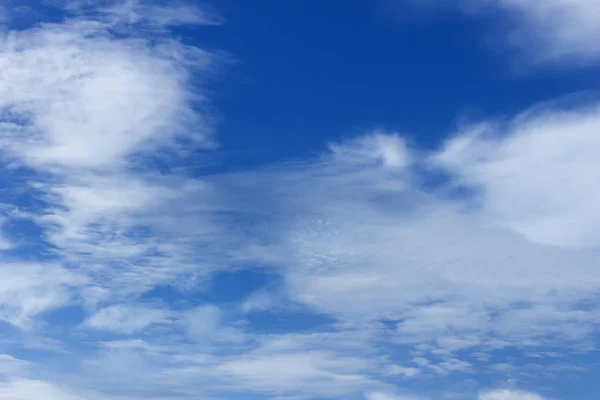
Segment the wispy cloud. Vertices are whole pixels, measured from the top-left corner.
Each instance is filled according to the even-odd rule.
[[[414,12],[424,12],[425,16],[440,14],[447,15],[449,10],[476,18],[487,18],[487,26],[492,29],[484,34],[500,34],[491,42],[500,43],[502,48],[508,46],[518,51],[522,62],[531,65],[558,65],[583,66],[600,62],[600,48],[596,39],[600,33],[600,7],[597,1],[588,0],[457,0],[440,2],[431,0],[382,0],[389,11],[406,16],[407,6]]]
[[[42,400],[59,398],[67,400],[83,400],[84,397],[71,394],[47,382],[22,379],[14,379],[0,384],[0,399],[5,399],[24,400],[34,398]]]
[[[99,310],[88,318],[84,323],[86,327],[94,329],[130,334],[143,329],[152,324],[169,323],[169,313],[164,310],[139,306],[125,305],[114,305]]]
[[[600,4],[592,0],[548,0],[543,2],[532,0],[483,0],[483,5],[490,5],[515,14],[516,18],[515,28],[509,34],[508,39],[510,43],[523,48],[533,57],[533,63],[594,63],[600,60],[600,48],[596,39],[600,34]]]
[[[183,6],[168,8],[131,2],[72,3],[63,21],[5,33],[0,41],[0,136],[3,166],[26,177],[29,201],[11,205],[38,230],[28,230],[44,247],[39,253],[21,253],[17,242],[0,259],[0,320],[15,339],[2,344],[0,398],[133,399],[229,398],[250,393],[279,398],[360,398],[382,400],[425,398],[398,391],[397,380],[428,381],[458,374],[502,374],[502,348],[562,356],[584,347],[600,321],[597,300],[600,278],[597,273],[599,220],[594,209],[600,198],[597,174],[600,120],[597,103],[565,108],[542,106],[504,122],[485,121],[458,129],[437,151],[411,148],[399,133],[379,131],[331,144],[313,159],[236,172],[199,176],[155,166],[209,145],[212,131],[204,93],[195,83],[210,75],[219,56],[181,43],[166,35],[172,24],[216,24],[221,20],[208,12]],[[279,288],[263,288],[233,304],[211,304],[196,296],[214,273],[234,268],[256,269],[278,277]],[[31,336],[57,342],[69,350],[57,355],[47,347],[50,369],[39,360],[19,361],[11,351],[22,348]],[[315,317],[308,329],[281,331],[277,315],[301,310]],[[481,391],[479,400],[541,400],[539,395],[511,390]],[[258,331],[251,321],[266,314],[272,319]],[[467,394],[476,397],[479,386]]]
[[[73,290],[87,284],[87,277],[57,265],[47,264],[43,265],[39,264],[9,263],[5,261],[0,269],[0,320],[7,322],[22,328],[31,327],[34,322],[33,318],[44,312],[66,305],[72,300]]]
[[[6,236],[4,230],[4,226],[6,222],[6,219],[0,217],[0,251],[9,250],[14,247],[14,243],[8,238]]]
[[[46,24],[26,30],[6,32],[1,39],[0,65],[3,71],[0,84],[1,134],[4,160],[10,167],[34,171],[37,175],[30,182],[31,193],[36,192],[43,207],[28,211],[36,223],[45,229],[44,238],[51,246],[54,253],[72,266],[85,267],[85,272],[105,281],[117,278],[110,273],[109,263],[117,269],[121,288],[148,288],[158,280],[170,280],[176,264],[184,264],[185,260],[174,261],[166,268],[159,267],[164,258],[177,257],[185,250],[174,251],[175,244],[158,243],[156,237],[143,233],[151,231],[152,222],[144,221],[165,202],[179,197],[174,187],[182,180],[167,181],[149,171],[143,174],[138,172],[157,148],[166,157],[191,146],[205,146],[212,130],[204,117],[192,108],[202,105],[203,97],[189,81],[192,71],[197,82],[201,73],[211,67],[216,57],[197,48],[186,46],[163,35],[146,31],[112,34],[113,22],[103,19],[87,19],[79,16],[60,23]],[[144,262],[153,264],[141,272]],[[135,275],[126,283],[128,274]]]
[[[366,400],[416,400],[419,398],[415,397],[405,396],[400,396],[383,392],[370,392],[365,395]]]
[[[160,284],[192,285],[193,278],[213,269],[214,265],[201,266],[196,251],[209,228],[199,229],[192,235],[177,239],[179,220],[198,210],[185,226],[190,228],[203,218],[201,208],[192,210],[189,196],[202,196],[203,184],[184,177],[166,176],[150,167],[153,161],[210,145],[210,116],[199,112],[205,101],[199,86],[203,76],[210,74],[219,57],[171,38],[168,28],[181,24],[217,24],[219,19],[211,13],[189,6],[170,7],[134,2],[107,2],[99,3],[69,2],[67,10],[55,10],[66,18],[62,22],[44,23],[23,30],[2,32],[0,39],[0,136],[3,166],[16,175],[29,178],[25,189],[30,199],[11,205],[19,215],[20,220],[37,226],[27,230],[45,248],[37,253],[23,253],[15,243],[10,255],[1,260],[0,319],[21,330],[23,341],[15,346],[26,346],[25,338],[30,335],[64,340],[65,326],[58,330],[50,323],[51,312],[70,306],[84,312],[84,320],[76,312],[68,324],[78,326],[78,334],[99,336],[108,333],[129,335],[171,322],[171,310],[136,305],[136,297]],[[94,398],[89,395],[41,380],[20,379],[16,372],[2,371],[9,376],[0,389],[1,398]],[[24,190],[20,186],[6,188],[5,193]],[[9,241],[2,239],[3,250],[9,250]],[[177,282],[182,273],[188,277],[187,282]],[[175,201],[183,206],[170,209]]]
[[[543,400],[543,398],[537,394],[533,393],[526,392],[514,390],[508,390],[498,390],[486,392],[479,395],[479,400]]]
[[[144,2],[137,0],[131,0],[115,5],[114,4],[100,10],[119,24],[146,24],[152,27],[158,28],[185,25],[218,25],[223,23],[223,18],[213,11],[209,9],[206,3],[203,8],[194,7],[182,2],[172,4],[165,6],[158,3]]]
[[[585,341],[597,329],[598,309],[591,306],[600,283],[596,277],[597,244],[591,232],[597,232],[599,223],[581,199],[595,199],[597,183],[591,167],[597,163],[592,150],[597,148],[595,129],[597,112],[594,104],[574,109],[543,108],[526,113],[505,124],[484,123],[461,129],[443,148],[428,155],[406,152],[399,135],[375,135],[331,146],[333,152],[313,162],[227,177],[227,182],[252,182],[252,188],[261,187],[253,207],[268,206],[276,239],[267,258],[284,275],[288,296],[351,325],[372,324],[381,319],[393,321],[393,328],[381,332],[390,341],[442,359],[429,370],[444,373],[468,369],[477,353],[515,346],[559,346],[565,349]],[[444,184],[428,182],[433,171],[447,174]],[[391,158],[418,160],[411,164],[387,161]],[[394,143],[382,151],[372,143]],[[273,254],[281,254],[279,261],[273,261]],[[563,186],[569,176],[569,191]],[[467,359],[454,358],[458,353]],[[537,229],[546,220],[552,221]]]

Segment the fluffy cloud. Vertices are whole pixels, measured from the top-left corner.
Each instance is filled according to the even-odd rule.
[[[448,142],[442,152],[436,156],[436,161],[457,176],[456,184],[462,184],[480,193],[482,211],[487,219],[522,234],[531,240],[542,244],[565,247],[599,247],[600,243],[596,234],[600,225],[600,218],[595,210],[600,198],[600,192],[594,189],[600,185],[600,178],[593,171],[597,162],[596,152],[600,145],[600,136],[596,133],[600,127],[600,109],[596,104],[571,111],[535,110],[519,116],[505,126],[483,125],[463,132]]]
[[[110,38],[107,30],[110,26],[90,21],[75,21],[4,34],[0,41],[0,67],[3,72],[0,84],[0,108],[2,112],[2,146],[27,165],[35,167],[102,168],[119,166],[136,152],[149,150],[158,145],[167,146],[181,134],[191,138],[190,132],[202,133],[201,122],[189,108],[194,95],[186,85],[187,77],[185,65],[206,66],[210,56],[200,51],[168,41],[151,44],[142,40]]]

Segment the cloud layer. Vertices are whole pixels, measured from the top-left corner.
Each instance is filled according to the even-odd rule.
[[[5,190],[0,246],[0,327],[7,336],[0,343],[0,399],[52,398],[77,399],[227,399],[242,396],[277,399],[338,398],[377,400],[434,399],[444,395],[483,400],[541,400],[543,395],[503,388],[507,378],[536,386],[557,371],[542,365],[551,358],[560,372],[571,370],[579,356],[592,352],[600,321],[598,264],[600,220],[595,211],[599,199],[600,106],[593,99],[574,106],[541,105],[504,121],[483,121],[458,128],[438,149],[426,151],[409,146],[401,133],[377,131],[331,144],[315,158],[240,171],[201,175],[177,168],[175,161],[199,156],[211,144],[212,128],[202,85],[218,64],[220,56],[173,40],[170,29],[181,24],[217,25],[221,20],[210,12],[184,7],[154,8],[132,2],[95,4],[77,2],[62,10],[64,20],[1,34],[0,44],[0,136],[3,168],[15,183]],[[571,33],[553,16],[566,14],[558,0],[541,9],[499,0],[495,5],[518,10],[535,29],[558,22],[557,37],[547,37],[546,58],[564,57],[566,45],[587,61],[597,56],[573,46],[591,40],[592,24],[582,24],[580,33]],[[215,292],[235,300],[210,300],[211,285],[222,275],[243,273],[271,279],[254,293]],[[573,14],[585,20],[584,2],[572,2]],[[466,388],[453,385],[455,379],[473,383]],[[29,239],[24,243],[12,238],[19,232]],[[304,327],[280,323],[287,318]],[[510,363],[516,356],[531,363]]]

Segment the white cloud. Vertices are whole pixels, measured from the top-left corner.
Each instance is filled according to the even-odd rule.
[[[414,345],[423,352],[445,357],[435,362],[435,368],[446,371],[470,369],[469,361],[450,358],[449,353],[474,354],[508,346],[575,346],[597,330],[599,312],[593,300],[600,284],[596,271],[597,250],[600,245],[595,234],[600,228],[594,207],[598,200],[600,183],[593,171],[598,170],[598,108],[593,105],[567,108],[542,108],[524,113],[505,124],[486,123],[463,130],[429,158],[414,158],[418,168],[390,168],[373,150],[372,143],[380,143],[381,134],[332,146],[333,154],[315,162],[226,177],[228,183],[239,181],[238,191],[247,190],[246,182],[251,182],[256,202],[242,205],[274,219],[269,237],[277,239],[265,261],[283,273],[289,297],[348,324],[368,324],[385,317],[397,325],[387,333],[395,344]],[[423,190],[430,175],[415,173],[420,169],[448,172],[447,184]],[[397,135],[389,135],[389,141],[397,144]]]
[[[43,231],[40,240],[47,242],[50,262],[28,263],[0,260],[0,319],[22,328],[34,328],[44,313],[71,304],[82,305],[86,339],[96,340],[107,332],[131,335],[126,341],[98,343],[98,350],[59,359],[73,370],[56,372],[57,383],[12,378],[0,383],[0,398],[91,398],[80,394],[78,386],[105,388],[126,398],[159,398],[164,393],[176,393],[179,398],[253,392],[298,398],[354,396],[365,393],[368,400],[405,400],[384,382],[475,371],[485,357],[472,358],[499,347],[571,346],[583,342],[600,322],[597,306],[591,303],[600,286],[597,268],[599,220],[596,215],[598,178],[589,171],[598,170],[598,107],[529,112],[505,125],[488,123],[460,132],[427,159],[408,147],[400,135],[377,132],[329,146],[329,151],[315,161],[197,179],[152,171],[151,159],[182,151],[181,141],[199,147],[210,137],[210,127],[194,107],[204,100],[189,81],[191,72],[206,72],[215,56],[164,38],[162,31],[172,24],[217,22],[184,8],[149,8],[138,1],[100,9],[95,20],[86,20],[89,4],[79,3],[73,20],[5,34],[0,42],[0,139],[5,162],[33,173],[32,195],[44,205],[32,211],[32,219]],[[231,312],[213,305],[163,304],[162,308],[141,305],[140,295],[162,286],[198,289],[197,281],[240,260],[242,265],[266,265],[269,272],[280,274],[283,285],[270,296],[261,291]],[[286,303],[324,314],[329,322],[305,333],[260,334],[242,330],[235,312],[256,310],[285,311]],[[540,400],[522,392],[499,391],[482,393],[480,400]],[[441,189],[426,185],[433,169],[449,174],[447,185]],[[76,350],[82,339],[67,331],[37,332],[61,336]],[[4,355],[9,373],[19,375],[19,361]],[[78,388],[69,390],[59,383],[61,377]],[[466,187],[471,191],[458,195],[453,189]]]
[[[183,313],[183,324],[190,339],[199,342],[243,342],[245,339],[243,331],[234,327],[228,326],[224,320],[224,313],[217,306],[211,305],[206,305],[189,310]]]
[[[408,312],[401,323],[397,326],[397,332],[408,340],[413,340],[417,342],[422,341],[424,337],[431,338],[437,338],[438,343],[442,341],[448,342],[449,339],[443,338],[439,338],[440,333],[458,330],[462,332],[477,334],[489,324],[489,316],[485,311],[464,306],[449,304],[438,305],[420,307]]]
[[[84,255],[108,259],[112,257],[123,259],[140,257],[153,245],[132,233],[139,221],[161,206],[167,200],[177,196],[170,188],[125,175],[97,176],[71,177],[67,184],[54,183],[43,186],[46,200],[53,206],[37,218],[37,222],[46,228],[47,238],[56,246],[61,249],[62,254],[75,257]]]
[[[21,379],[12,379],[5,382],[0,382],[0,399],[5,400],[28,400],[32,399],[47,400],[61,399],[62,400],[92,400],[88,397],[80,396],[70,393],[55,385],[47,382],[35,380]]]
[[[24,370],[30,366],[30,363],[26,361],[18,359],[6,354],[0,354],[0,376],[12,376],[22,374]]]
[[[13,31],[0,37],[0,67],[3,72],[0,82],[0,109],[4,120],[1,136],[4,148],[27,164],[35,167],[108,168],[122,165],[134,153],[151,149],[158,145],[168,146],[180,135],[193,138],[193,132],[200,133],[195,137],[202,141],[202,122],[189,108],[196,95],[187,86],[187,70],[181,66],[191,62],[196,67],[204,67],[210,60],[210,55],[174,42],[160,42],[153,44],[142,39],[117,39],[110,36],[104,24],[81,21],[53,25],[49,24],[23,31]]]
[[[586,63],[600,61],[600,46],[596,39],[600,34],[600,3],[594,0],[546,0],[542,1],[530,0],[483,0],[482,4],[491,4],[498,8],[515,13],[517,17],[517,28],[510,34],[509,39],[512,43],[525,48],[529,55],[533,54],[534,62],[569,62]]]
[[[125,297],[151,289],[158,282],[170,282],[193,265],[199,276],[198,262],[191,264],[190,239],[167,239],[173,232],[156,233],[155,224],[175,226],[164,203],[181,199],[178,192],[187,190],[185,179],[164,177],[143,167],[148,160],[144,157],[159,148],[163,157],[185,150],[204,145],[210,134],[208,118],[197,111],[204,101],[198,87],[188,81],[193,72],[195,82],[200,82],[203,73],[213,65],[214,56],[147,29],[114,32],[120,22],[111,20],[90,5],[70,3],[89,13],[58,23],[41,24],[29,29],[0,33],[0,141],[2,145],[2,161],[14,169],[19,167],[31,170],[28,188],[39,207],[27,211],[26,215],[44,230],[40,240],[50,244],[49,253],[70,268],[75,268],[95,284],[86,290],[84,302],[88,307],[115,296]],[[20,324],[44,310],[66,304],[74,294],[64,285],[57,284],[53,289],[18,292],[27,298],[14,296],[1,308],[3,317]],[[172,10],[167,7],[154,8],[134,2],[125,2],[141,19],[151,24],[206,23],[207,17],[199,21],[201,10],[182,7]],[[39,270],[54,274],[46,283],[31,284],[33,288],[49,286],[61,275],[54,267],[40,265]],[[11,305],[18,300],[29,305],[16,312]],[[101,7],[117,7],[118,2],[104,2]],[[17,289],[4,289],[12,295]]]
[[[544,400],[540,395],[533,393],[515,390],[501,389],[502,390],[497,390],[485,392],[480,394],[478,398],[480,400]]]
[[[85,327],[101,330],[129,334],[142,330],[153,324],[164,324],[170,322],[169,312],[165,310],[140,306],[126,305],[115,305],[100,309],[99,311],[91,315],[84,323]]]
[[[436,371],[442,373],[446,373],[456,371],[464,371],[469,370],[472,364],[468,362],[455,359],[448,359],[440,363],[435,369]]]
[[[221,326],[222,321],[222,317],[220,309],[217,306],[207,306],[199,307],[186,313],[184,322],[189,336],[195,339],[206,339],[214,336]]]
[[[407,5],[413,10],[409,15],[414,16],[414,12],[425,12],[429,15],[438,11],[446,16],[449,10],[458,10],[472,17],[486,17],[488,21],[485,27],[490,27],[501,34],[502,48],[508,46],[521,51],[522,56],[526,63],[535,64],[562,64],[581,65],[596,64],[600,59],[600,46],[596,40],[600,33],[600,4],[594,0],[456,0],[443,2],[432,0],[382,0],[393,13],[405,16]]]
[[[543,244],[567,247],[600,247],[600,242],[597,233],[600,228],[600,217],[596,211],[596,206],[600,201],[600,177],[594,171],[597,165],[597,152],[600,147],[600,106],[594,105],[570,111],[538,110],[521,115],[505,126],[486,125],[463,133],[448,141],[443,152],[436,156],[436,161],[458,176],[454,182],[479,190],[482,210],[487,220],[521,233],[531,240]]]
[[[71,388],[55,382],[41,380],[12,377],[0,382],[0,400],[29,400],[33,399],[40,400],[54,400],[58,399],[63,400],[140,400],[143,398],[133,397],[125,397],[110,395],[101,395],[96,392],[86,391]],[[156,400],[173,400],[173,398],[157,397]]]
[[[395,395],[383,392],[370,392],[365,395],[365,399],[368,400],[414,400],[418,399],[416,397]]]
[[[358,358],[341,357],[338,355],[315,351],[306,351],[308,352],[266,355],[247,355],[219,365],[218,369],[233,380],[239,386],[255,390],[285,394],[301,393],[308,395],[335,396],[354,392],[370,384],[369,380],[364,374],[368,363]]]
[[[395,168],[407,167],[410,163],[411,155],[403,138],[393,135],[377,132],[371,135],[358,138],[348,143],[340,144],[331,144],[330,148],[333,158],[343,163],[380,163],[386,167]]]
[[[14,248],[15,244],[9,239],[8,239],[4,233],[5,228],[4,227],[6,220],[5,218],[0,217],[0,251],[9,250],[13,248]]]
[[[156,224],[169,227],[176,226],[170,202],[188,200],[185,179],[165,176],[148,168],[148,157],[164,159],[207,144],[210,136],[209,116],[198,111],[205,101],[197,84],[214,64],[215,56],[198,48],[187,46],[154,30],[132,28],[115,34],[119,21],[112,21],[96,7],[129,7],[143,19],[167,18],[153,24],[191,23],[202,10],[181,8],[151,7],[145,3],[112,1],[94,5],[79,3],[69,5],[80,7],[76,18],[57,23],[41,24],[30,29],[2,33],[0,39],[0,138],[3,160],[13,167],[25,167],[39,173],[30,179],[30,192],[46,206],[28,211],[45,231],[43,239],[53,246],[52,252],[70,264],[80,266],[101,285],[125,295],[147,290],[159,282],[168,282],[191,267],[191,240],[168,232],[157,233]],[[197,217],[186,225],[204,225]],[[194,73],[194,85],[189,81]]]
[[[0,320],[4,321],[24,329],[31,327],[33,323],[33,318],[43,313],[68,304],[73,301],[72,289],[80,287],[87,283],[86,277],[58,266],[54,265],[26,264],[22,263],[1,263],[0,268]]]
[[[321,396],[328,398],[337,398],[341,395],[355,394],[388,386],[370,377],[373,370],[386,368],[387,364],[376,357],[366,348],[359,358],[342,349],[349,349],[347,341],[352,340],[348,333],[271,335],[250,335],[253,342],[242,347],[232,347],[229,342],[225,347],[196,345],[173,336],[168,334],[148,337],[149,342],[137,339],[121,341],[103,342],[98,352],[83,362],[86,378],[92,382],[94,387],[102,387],[108,384],[118,393],[125,392],[151,398],[161,392],[172,391],[180,394],[174,398],[196,399],[199,393],[215,399],[236,397],[242,394],[254,393],[258,395],[292,397],[300,399]],[[134,389],[130,384],[132,380],[138,383]]]
[[[371,145],[382,141],[378,135],[332,146],[333,152],[312,163],[214,177],[183,189],[182,197],[174,197],[155,180],[86,177],[99,192],[90,192],[86,182],[72,181],[66,190],[58,184],[50,189],[67,209],[52,211],[71,220],[70,226],[97,228],[97,221],[118,220],[118,227],[149,226],[153,234],[178,233],[195,242],[210,235],[196,234],[198,215],[211,215],[214,198],[224,199],[220,206],[247,215],[260,215],[269,220],[270,232],[253,231],[269,250],[256,251],[256,242],[242,237],[232,242],[206,242],[232,249],[246,261],[265,254],[270,266],[283,275],[288,300],[298,301],[336,320],[330,334],[248,336],[235,329],[226,341],[228,325],[222,309],[205,305],[173,316],[174,326],[186,328],[186,339],[170,335],[168,345],[155,338],[133,348],[113,350],[89,363],[91,368],[108,378],[122,360],[157,386],[165,379],[173,389],[193,391],[197,382],[211,382],[213,387],[286,396],[339,396],[373,391],[388,394],[379,380],[401,375],[405,379],[474,371],[484,361],[462,358],[464,354],[475,355],[497,347],[559,344],[565,348],[581,341],[597,328],[598,310],[578,308],[580,303],[592,298],[598,287],[594,243],[552,245],[535,236],[525,237],[521,231],[500,218],[490,218],[485,201],[465,196],[452,196],[452,187],[472,182],[460,174],[474,163],[471,173],[477,177],[479,165],[489,160],[467,147],[446,146],[418,168],[443,168],[450,172],[450,189],[422,191],[420,181],[427,176],[417,176],[406,163],[392,165]],[[89,319],[99,319],[99,326],[121,325],[115,331],[134,333],[149,326],[155,318],[145,319],[145,311],[113,312],[110,306]],[[144,283],[141,287],[153,287],[161,279],[144,280],[147,271],[103,267],[89,274],[114,273],[115,280],[94,280],[95,285],[108,282],[108,295],[103,291],[94,304],[110,300],[117,281]],[[537,113],[526,119],[518,118],[494,136],[501,143],[480,154],[492,157],[515,132],[530,132],[520,127],[546,120],[548,113]],[[388,349],[413,349],[416,367],[408,367],[409,359],[385,361],[386,350],[373,350],[383,340]],[[574,117],[568,125],[559,117],[553,129],[574,131],[572,140],[593,144],[585,130],[575,129],[581,119]],[[528,156],[539,161],[539,172],[556,164],[554,157],[546,157],[548,145],[528,146]],[[208,194],[205,202],[190,208],[186,199],[188,193]],[[210,342],[219,356],[194,352]],[[135,375],[128,376],[120,369],[123,391]],[[227,221],[216,220],[216,232],[227,232]],[[566,162],[554,166],[564,174],[573,164]],[[391,329],[382,328],[378,320],[392,320]],[[402,143],[394,134],[382,142]],[[121,199],[116,193],[122,190],[130,195]],[[365,327],[365,332],[351,332],[357,326]],[[163,210],[169,218],[155,219]],[[272,304],[259,301],[260,308]],[[406,159],[417,162],[410,153]],[[538,196],[543,206],[545,195]],[[165,203],[177,209],[174,213]]]
[[[240,306],[240,308],[243,312],[262,311],[276,308],[275,294],[273,294],[262,291],[253,293],[245,299]]]
[[[223,21],[222,17],[204,7],[202,9],[185,3],[173,4],[167,7],[157,3],[135,0],[128,0],[116,4],[112,4],[100,10],[111,18],[113,23],[117,23],[120,25],[141,23],[157,28],[185,25],[220,25]]]
[[[404,367],[397,365],[392,365],[388,370],[388,374],[397,376],[398,374],[399,376],[412,377],[416,376],[422,371],[418,368],[410,367]]]

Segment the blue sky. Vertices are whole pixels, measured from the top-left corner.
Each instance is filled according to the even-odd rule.
[[[167,2],[126,0],[10,1],[0,7],[0,399],[132,400],[255,400],[597,400],[598,332],[600,321],[600,173],[600,77],[600,3],[590,0],[457,0],[441,3],[428,0],[254,1]]]

